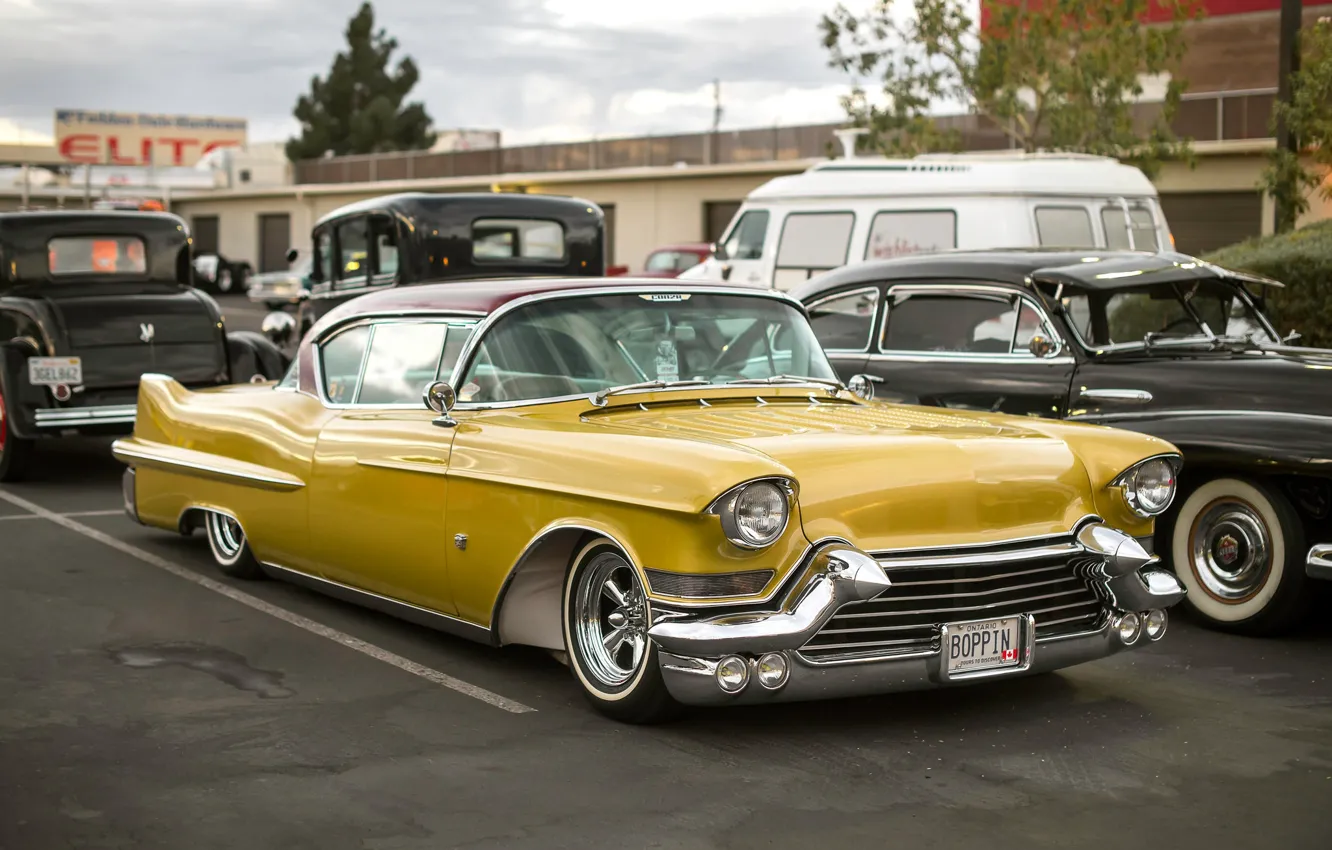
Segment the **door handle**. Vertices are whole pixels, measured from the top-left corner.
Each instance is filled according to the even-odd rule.
[[[1078,397],[1078,402],[1090,402],[1136,404],[1147,404],[1153,400],[1153,394],[1147,391],[1136,389],[1090,389],[1082,387]]]

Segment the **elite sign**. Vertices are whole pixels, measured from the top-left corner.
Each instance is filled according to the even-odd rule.
[[[62,158],[69,162],[114,165],[193,166],[206,153],[216,148],[229,145],[244,146],[247,136],[246,119],[233,118],[75,110],[57,110],[55,116],[55,142]]]

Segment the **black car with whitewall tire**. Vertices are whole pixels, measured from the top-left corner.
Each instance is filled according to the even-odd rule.
[[[66,436],[129,434],[133,428],[140,375],[151,372],[170,375],[188,387],[200,388],[281,377],[287,363],[276,347],[257,332],[226,333],[223,314],[214,300],[194,286],[189,230],[181,217],[159,212],[74,211],[0,213],[0,483],[19,480],[29,473],[38,443]]]
[[[1297,335],[1282,337],[1263,313],[1264,295],[1277,281],[1220,268],[1180,253],[1082,250],[1009,250],[921,254],[845,267],[812,279],[795,290],[834,366],[861,394],[892,401],[1065,419],[1138,431],[1168,440],[1185,454],[1177,498],[1157,526],[1155,545],[1189,591],[1184,604],[1202,621],[1217,629],[1257,635],[1284,632],[1301,622],[1309,608],[1313,580],[1332,577],[1332,351],[1291,345]]]

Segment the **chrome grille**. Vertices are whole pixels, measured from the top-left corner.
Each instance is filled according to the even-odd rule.
[[[800,652],[813,661],[937,651],[942,624],[996,616],[1034,615],[1038,638],[1084,631],[1098,626],[1104,613],[1102,602],[1082,577],[1092,565],[1069,536],[978,548],[885,553],[876,556],[892,582],[892,588],[876,599],[844,605]]]

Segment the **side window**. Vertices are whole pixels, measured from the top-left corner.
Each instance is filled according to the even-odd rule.
[[[1101,216],[1106,235],[1108,249],[1121,250],[1130,248],[1128,234],[1131,226],[1135,250],[1156,252],[1159,248],[1156,227],[1151,211],[1141,206],[1130,206],[1128,212],[1128,226],[1126,226],[1124,211],[1120,206],[1106,206],[1101,209]]]
[[[765,210],[750,210],[743,213],[728,235],[724,244],[726,258],[734,260],[757,260],[762,258],[763,248],[770,218],[769,212]]]
[[[319,281],[327,283],[334,279],[333,270],[333,253],[332,234],[331,230],[325,229],[317,234],[314,241]]]
[[[298,386],[298,376],[299,358],[293,358],[282,380],[273,388],[279,390],[296,390]]]
[[[793,213],[787,216],[784,222],[776,259],[775,288],[782,290],[789,289],[819,272],[836,268],[846,263],[851,233],[854,222],[854,214],[849,212],[831,212],[827,213]]]
[[[865,254],[866,259],[883,259],[908,254],[952,249],[956,247],[957,218],[954,210],[938,211],[886,212],[877,213],[871,223]]]
[[[341,288],[351,288],[365,285],[367,281],[368,265],[367,221],[361,217],[337,225],[338,260],[337,265],[337,285]]]
[[[1035,215],[1039,244],[1043,247],[1088,248],[1097,247],[1090,217],[1086,209],[1079,207],[1062,207],[1047,206],[1035,208]]]
[[[886,351],[980,354],[1011,354],[1016,329],[1018,312],[1011,297],[956,294],[912,293],[898,298],[889,305],[881,347]]]
[[[1057,334],[1046,324],[1041,315],[1029,301],[1021,299],[1017,319],[1017,326],[1013,344],[1013,353],[1017,355],[1026,355],[1031,356],[1030,345],[1032,338],[1038,334],[1049,340],[1057,339]]]
[[[375,326],[366,363],[365,371],[355,403],[369,405],[420,403],[425,388],[436,380],[448,326],[442,323],[383,323]]]
[[[871,340],[879,293],[877,287],[863,289],[837,295],[814,303],[809,308],[812,327],[818,340],[824,349],[830,351],[864,351]]]
[[[361,367],[369,337],[369,327],[364,325],[352,328],[337,335],[319,346],[320,366],[324,391],[328,401],[334,404],[350,404],[355,397]]]
[[[399,253],[396,222],[392,218],[384,217],[377,217],[370,220],[370,231],[374,249],[374,259],[375,265],[371,273],[378,282],[394,278],[399,270]]]
[[[458,324],[449,326],[444,345],[444,351],[437,375],[438,380],[449,380],[467,342],[471,337],[475,329],[475,324]]]

